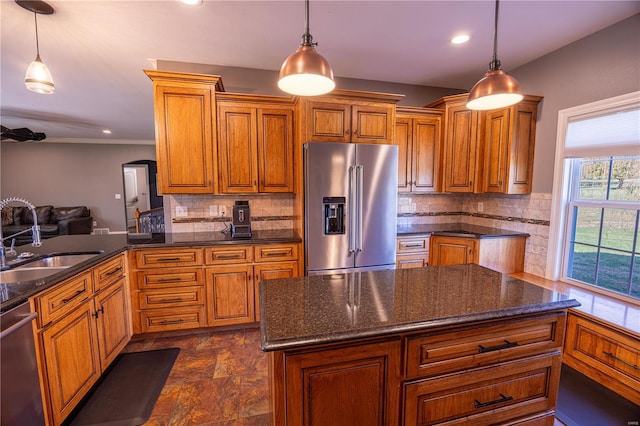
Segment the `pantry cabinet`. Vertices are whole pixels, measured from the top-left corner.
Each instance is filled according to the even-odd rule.
[[[213,194],[216,189],[216,181],[215,140],[216,136],[215,101],[215,92],[223,90],[221,79],[217,76],[159,71],[144,70],[153,82],[154,98],[154,111],[159,192],[163,194]]]
[[[342,90],[337,90],[328,95],[316,97],[312,100],[302,100],[302,109],[305,123],[303,138],[305,142],[333,142],[387,144],[394,144],[396,111],[396,103],[404,96],[396,95]]]
[[[440,191],[440,182],[439,178],[441,162],[442,134],[442,112],[423,108],[402,107],[396,110],[396,122],[395,143],[398,147],[398,192],[426,193]]]
[[[467,94],[446,96],[428,105],[429,108],[437,108],[443,111],[445,121],[442,166],[443,192],[489,192],[511,194],[527,194],[531,192],[531,179],[533,171],[533,156],[535,144],[535,126],[537,119],[537,107],[542,98],[537,96],[526,95],[523,101],[515,105],[502,109],[487,111],[473,111],[466,108]]]
[[[221,193],[280,193],[293,192],[294,105],[290,99],[263,97],[242,97],[238,95],[219,94],[217,98],[218,104],[218,114],[219,189]]]
[[[39,313],[40,322],[36,333],[43,386],[43,399],[50,424],[61,424],[87,393],[128,342],[131,336],[129,316],[128,289],[124,256],[120,255],[90,270],[73,277],[30,299],[32,309]]]

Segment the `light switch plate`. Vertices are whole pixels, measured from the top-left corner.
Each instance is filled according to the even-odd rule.
[[[222,205],[220,205],[219,208],[219,216],[221,217],[225,217],[226,215],[226,206]]]
[[[218,206],[216,205],[209,205],[209,216],[210,216],[214,217],[218,215]]]
[[[188,208],[185,206],[176,206],[176,217],[187,217],[188,215]]]

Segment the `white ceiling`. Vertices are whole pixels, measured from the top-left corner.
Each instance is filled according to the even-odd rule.
[[[38,25],[41,57],[52,72],[56,88],[54,95],[40,95],[28,91],[23,83],[25,70],[35,56],[34,15],[10,0],[0,0],[1,43],[0,108],[2,125],[11,128],[25,127],[48,134],[46,141],[98,141],[106,143],[153,140],[152,84],[142,70],[152,68],[155,60],[171,61],[273,70],[279,70],[284,59],[296,49],[304,29],[304,1],[229,1],[207,0],[200,6],[188,6],[175,0],[101,1],[52,0],[48,2],[56,10],[53,15],[38,15]],[[313,0],[310,5],[310,32],[319,44],[318,49],[331,63],[335,76],[441,87],[470,88],[486,71],[492,54],[494,7],[493,1],[335,1]],[[506,72],[640,12],[640,1],[525,1],[505,0],[500,3],[498,55]],[[472,41],[462,47],[449,44],[450,37],[459,32],[469,32]],[[109,136],[101,134],[105,127],[113,131]],[[251,88],[251,80],[241,86]]]

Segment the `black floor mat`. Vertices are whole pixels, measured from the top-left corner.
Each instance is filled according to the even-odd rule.
[[[113,365],[93,391],[74,417],[66,423],[72,426],[87,426],[91,425],[110,426],[132,426],[139,425],[147,421],[149,417],[180,350],[179,348],[166,349],[122,354],[114,361]]]
[[[611,391],[598,383],[567,366],[563,364],[561,375],[556,414],[557,418],[568,426],[618,426],[638,425],[640,420],[640,407]]]

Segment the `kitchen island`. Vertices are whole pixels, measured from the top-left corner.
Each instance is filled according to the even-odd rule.
[[[552,425],[554,419],[567,309],[580,304],[560,294],[476,265],[462,265],[317,276],[265,281],[260,285],[262,349],[269,352],[274,425],[395,425],[471,423],[475,425],[500,423],[507,424]]]

